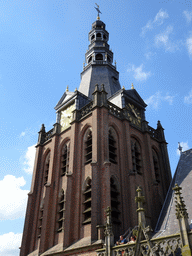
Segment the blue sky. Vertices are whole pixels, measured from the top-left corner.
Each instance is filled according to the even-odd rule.
[[[22,0],[10,1],[0,1],[0,107],[1,111],[0,120],[0,193],[0,256],[18,256],[23,228],[26,203],[31,181],[34,156],[34,146],[37,142],[38,132],[43,122],[46,127],[46,131],[50,130],[56,119],[54,108],[68,85],[71,92],[80,86],[80,74],[82,70],[85,53],[88,47],[88,33],[91,28],[91,24],[96,20],[95,1],[81,0],[76,1],[48,0]],[[156,128],[157,121],[161,120],[162,125],[165,129],[165,136],[168,143],[168,148],[172,173],[175,171],[179,158],[177,150],[179,141],[185,150],[192,147],[191,137],[192,89],[192,1],[180,0],[157,1],[151,0],[137,0],[133,1],[125,0],[100,0],[101,19],[106,25],[110,37],[109,44],[114,53],[114,58],[117,62],[117,69],[120,73],[120,84],[130,90],[132,82],[135,88],[148,105],[146,112],[146,118],[150,126]]]

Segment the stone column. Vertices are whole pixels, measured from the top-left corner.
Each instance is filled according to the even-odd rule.
[[[110,207],[107,207],[106,214],[107,216],[105,228],[105,240],[106,250],[106,254],[107,256],[111,256],[112,254],[111,246],[112,248],[114,241],[114,236],[112,230],[111,212],[111,211]]]

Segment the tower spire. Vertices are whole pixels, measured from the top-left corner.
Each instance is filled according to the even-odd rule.
[[[95,84],[99,85],[104,84],[107,93],[107,97],[111,96],[116,92],[121,89],[119,81],[119,74],[116,68],[116,64],[113,64],[113,53],[108,44],[109,38],[109,34],[105,27],[106,27],[105,23],[100,20],[99,13],[101,13],[97,4],[95,8],[98,12],[97,21],[93,22],[91,30],[88,36],[90,44],[89,43],[88,49],[85,54],[85,65],[81,74],[81,83],[79,89],[79,91],[90,98],[92,98],[92,94],[95,88]]]

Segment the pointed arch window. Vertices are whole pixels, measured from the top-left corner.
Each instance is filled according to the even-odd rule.
[[[133,168],[133,172],[135,173],[142,174],[142,172],[141,167],[142,169],[141,160],[141,148],[137,140],[136,139],[132,139],[131,142],[132,159]]]
[[[91,162],[92,160],[92,131],[89,129],[86,134],[85,139],[85,164],[87,164]]]
[[[50,157],[50,152],[49,152],[46,157],[44,167],[44,185],[46,185],[48,180],[49,171]]]
[[[111,178],[110,181],[110,186],[111,202],[111,213],[112,223],[115,224],[119,224],[121,223],[119,219],[120,215],[119,206],[120,203],[119,202],[118,196],[119,198],[119,193],[117,187],[113,178]]]
[[[117,150],[115,137],[111,129],[110,128],[108,135],[108,139],[109,155],[109,161],[113,163],[117,164]]]
[[[70,144],[69,142],[65,144],[62,149],[61,158],[61,175],[63,176],[67,174],[69,170],[69,165],[70,149]]]
[[[64,221],[65,217],[64,219],[65,205],[65,197],[63,189],[59,198],[58,207],[58,227],[57,232],[61,232],[64,228]]]
[[[84,197],[84,203],[83,201],[84,206],[84,210],[83,212],[84,216],[84,220],[83,223],[84,225],[87,224],[91,223],[91,179],[89,179],[86,181],[85,188],[83,193]]]
[[[155,175],[155,179],[157,183],[160,183],[160,173],[159,160],[158,156],[155,150],[154,149],[152,150],[153,156],[153,162]]]

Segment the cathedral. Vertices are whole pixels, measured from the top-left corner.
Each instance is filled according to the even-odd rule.
[[[146,224],[154,230],[168,191],[171,180],[171,175],[166,141],[161,123],[157,120],[157,127],[153,128],[149,125],[145,117],[146,104],[132,84],[128,90],[120,86],[119,73],[113,59],[113,54],[108,43],[109,35],[105,23],[100,20],[98,7],[98,15],[96,21],[94,22],[88,35],[89,41],[88,49],[85,54],[86,63],[83,68],[79,89],[71,93],[67,88],[55,107],[56,115],[56,122],[50,131],[46,131],[43,124],[39,132],[31,189],[28,195],[28,201],[22,241],[20,252],[20,256],[54,255],[97,255],[97,250],[102,249],[105,243],[106,231],[105,233],[107,213],[105,209],[110,208],[110,218],[114,240],[118,239],[120,234],[124,234],[138,225],[136,198],[137,194],[136,190],[140,185],[145,201],[144,205]]]

